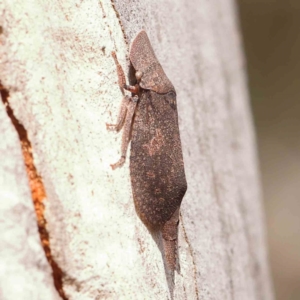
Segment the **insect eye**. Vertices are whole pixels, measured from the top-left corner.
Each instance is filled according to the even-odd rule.
[[[144,74],[140,71],[137,71],[135,74],[135,78],[136,76],[137,81],[140,81],[143,75]]]
[[[168,96],[172,98],[176,98],[176,92],[174,91],[170,91],[168,94]]]

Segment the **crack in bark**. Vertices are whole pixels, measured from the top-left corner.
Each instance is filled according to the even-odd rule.
[[[4,87],[0,80],[0,94],[8,116],[11,120],[17,132],[20,142],[25,165],[29,183],[32,199],[36,213],[38,229],[42,246],[49,264],[52,269],[52,274],[54,282],[54,286],[63,300],[67,300],[66,296],[63,289],[62,276],[63,278],[63,272],[55,261],[52,256],[51,251],[49,240],[49,234],[46,228],[46,220],[44,214],[45,207],[43,202],[46,197],[46,192],[41,178],[38,174],[37,170],[34,163],[31,144],[28,138],[27,132],[23,125],[21,124],[15,116],[12,109],[9,104],[9,91]]]
[[[196,262],[193,250],[190,242],[188,238],[187,233],[185,228],[182,214],[180,212],[180,223],[182,227],[183,231],[184,237],[185,240],[188,245],[189,251],[192,259],[193,267],[193,276],[195,287],[195,293],[197,297],[197,300],[199,300],[199,294],[197,282],[197,271]]]
[[[112,7],[115,12],[117,18],[119,22],[123,35],[124,40],[127,45],[127,48],[129,44],[127,36],[125,32],[125,30],[121,20],[120,15],[117,9],[116,8],[114,1],[115,0],[110,0],[111,2]]]

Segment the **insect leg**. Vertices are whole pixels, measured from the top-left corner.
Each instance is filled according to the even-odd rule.
[[[121,88],[125,88],[123,87],[126,86],[126,81],[124,72],[122,67],[119,63],[115,52],[114,51],[111,53],[115,62],[117,68],[118,82],[118,83]]]
[[[124,124],[124,122],[126,115],[127,111],[127,107],[129,104],[131,100],[131,97],[127,96],[125,96],[122,100],[120,109],[116,124],[110,124],[106,123],[106,128],[108,129],[106,130],[119,132],[122,128]]]
[[[138,96],[133,96],[135,97],[129,98],[130,100],[127,106],[127,112],[124,124],[123,134],[122,135],[121,156],[120,160],[116,163],[111,165],[111,166],[113,170],[123,165],[125,161],[126,157],[127,148],[130,141],[131,135],[130,137],[131,131],[131,129],[133,118],[135,111],[138,99]]]
[[[118,82],[119,86],[123,89],[125,89],[133,93],[133,94],[137,94],[139,90],[138,85],[130,86],[132,85],[127,85],[126,82],[125,75],[122,67],[118,61],[117,57],[115,52],[114,51],[111,53],[115,62],[117,68]]]

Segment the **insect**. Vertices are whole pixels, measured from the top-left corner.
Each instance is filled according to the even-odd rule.
[[[135,85],[127,85],[123,70],[114,52],[112,54],[117,67],[118,79],[120,87],[131,92],[131,96],[125,96],[122,101],[120,112],[116,124],[107,124],[107,129],[119,132],[123,128],[121,151],[120,161],[110,166],[114,169],[123,165],[125,161],[128,145],[131,139],[130,166],[130,174],[135,208],[138,215],[142,221],[150,231],[160,231],[162,235],[165,260],[169,270],[175,271],[177,261],[177,243],[180,205],[187,189],[178,123],[178,119],[175,88],[164,72],[154,53],[148,37],[145,31],[140,31],[131,44],[129,59],[135,71]]]

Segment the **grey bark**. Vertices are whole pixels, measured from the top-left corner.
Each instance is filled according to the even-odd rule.
[[[256,157],[254,131],[250,112],[245,73],[245,66],[234,3],[230,0],[210,1],[145,1],[134,2],[116,1],[114,6],[111,1],[33,1],[10,0],[0,2],[1,24],[1,59],[0,80],[10,94],[9,103],[17,118],[25,127],[32,145],[35,164],[46,189],[46,215],[53,257],[63,271],[63,288],[68,299],[183,299],[273,299],[267,260],[263,214]],[[174,288],[165,273],[161,254],[155,242],[135,213],[131,191],[128,162],[120,169],[112,171],[109,165],[119,159],[121,136],[106,131],[105,123],[115,122],[122,95],[117,83],[117,76],[111,52],[115,50],[122,65],[127,68],[128,43],[142,27],[147,31],[157,56],[177,91],[179,121],[188,187],[188,191],[183,201],[181,224],[179,230],[179,249],[181,273],[175,275]],[[7,176],[20,176],[14,167],[1,170],[0,178]],[[46,292],[49,299],[54,299],[58,296],[53,292],[53,285],[48,281]],[[25,268],[29,274],[41,268],[36,261]],[[11,158],[10,166],[22,164],[20,153]],[[23,172],[18,188],[29,190]],[[17,201],[24,201],[32,208],[28,196],[16,194]],[[38,237],[31,220],[25,222],[35,234],[35,241]],[[13,288],[6,291],[8,299],[13,299]],[[22,240],[23,248],[30,244],[29,238]],[[5,158],[10,149],[1,147],[6,152],[0,155]],[[9,223],[15,215],[0,221]],[[13,186],[5,185],[8,190],[15,190]],[[28,280],[25,275],[15,280]],[[8,227],[7,234],[14,234]],[[8,268],[7,261],[1,261]],[[43,253],[39,246],[39,256]],[[20,224],[19,231],[25,228]]]
[[[0,300],[21,299],[25,299],[40,300],[42,294],[44,300],[60,299],[53,285],[53,281],[50,268],[48,264],[43,250],[41,246],[36,224],[36,219],[31,199],[27,177],[21,151],[20,143],[16,131],[6,113],[3,103],[0,100],[0,135],[1,139],[0,144]]]

